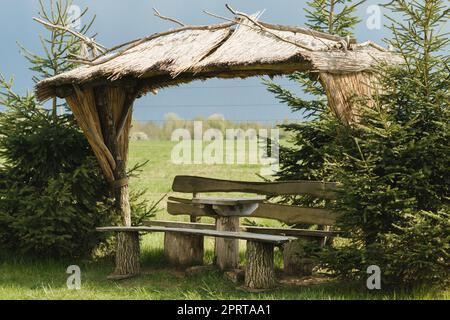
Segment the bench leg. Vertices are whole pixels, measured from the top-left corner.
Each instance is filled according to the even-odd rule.
[[[256,242],[252,241],[247,241],[247,248],[246,255],[247,263],[245,275],[245,286],[251,289],[269,289],[276,286],[276,281],[274,267],[274,245],[269,243]]]
[[[116,265],[116,267],[114,274],[116,276],[131,276],[139,274],[140,270],[140,253],[139,232],[119,232],[117,235]]]
[[[286,243],[283,247],[283,252],[284,266],[283,270],[285,274],[289,275],[298,276],[311,276],[313,269],[316,265],[315,260],[310,257],[305,251],[305,247],[310,241],[314,241],[318,242],[317,238],[312,239],[300,239]]]
[[[216,263],[220,270],[233,270],[238,268],[239,262],[239,240],[235,239],[228,239],[216,238],[215,243],[215,251]],[[216,220],[216,230],[221,231],[228,231],[239,232],[239,217],[218,217]]]
[[[166,232],[165,235],[164,245],[165,257],[168,262],[173,265],[182,266],[186,266],[203,265],[204,245],[204,236],[183,234],[170,232]]]

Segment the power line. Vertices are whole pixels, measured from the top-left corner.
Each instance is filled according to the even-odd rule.
[[[177,108],[207,108],[228,107],[251,107],[272,106],[278,106],[276,107],[287,106],[284,104],[168,104],[164,105],[162,104],[156,105],[152,105],[148,104],[150,105],[137,105],[133,107],[138,108],[142,108],[146,107],[151,108],[172,108],[170,107]]]
[[[232,86],[199,86],[189,87],[185,86],[181,87],[177,87],[177,91],[179,89],[185,90],[194,89],[224,89],[243,88],[264,88],[264,85],[241,85],[243,86],[238,85],[234,85]],[[299,87],[299,85],[297,84],[278,84],[282,87]]]
[[[203,121],[207,122],[211,121],[232,122],[246,122],[250,123],[265,122],[282,122],[287,121],[292,122],[299,121],[304,121],[304,119],[266,119],[262,120],[244,119],[201,119],[197,120],[187,119],[169,119],[165,120],[157,119],[134,119],[135,121],[142,122],[158,122],[162,123],[167,122],[192,122]]]

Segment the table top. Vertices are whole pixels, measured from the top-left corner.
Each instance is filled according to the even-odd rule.
[[[220,205],[227,206],[232,206],[250,204],[255,204],[262,203],[265,201],[265,197],[240,198],[238,197],[204,197],[200,198],[193,198],[191,203],[198,204]]]

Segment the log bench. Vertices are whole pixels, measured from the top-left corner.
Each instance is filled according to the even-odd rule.
[[[304,275],[311,275],[313,265],[309,257],[304,257],[301,249],[303,241],[312,241],[323,244],[328,240],[338,236],[339,232],[330,231],[331,226],[335,224],[338,214],[325,208],[312,208],[266,202],[261,196],[278,196],[303,195],[331,202],[336,196],[335,191],[338,185],[333,182],[303,181],[269,182],[253,182],[224,180],[192,176],[176,176],[173,182],[172,191],[179,193],[187,193],[192,194],[192,198],[184,198],[172,196],[168,198],[167,209],[168,213],[175,216],[184,215],[190,215],[190,223],[184,223],[169,221],[148,221],[143,223],[149,226],[158,226],[229,231],[241,231],[261,234],[290,236],[298,239],[284,244],[283,248],[284,262],[284,271],[289,274]],[[215,247],[215,258],[217,266],[223,270],[238,268],[239,245],[237,240],[217,239]],[[291,225],[316,225],[321,227],[325,230],[315,230],[292,228],[273,228],[250,226],[241,226],[239,222],[241,217],[273,219]],[[215,225],[198,223],[202,217],[211,217],[215,219]],[[250,198],[226,197],[231,193],[242,193],[249,194]],[[204,196],[203,193],[220,193],[226,195],[218,197]],[[200,238],[190,244],[194,246],[204,242]],[[171,247],[166,247],[166,256],[170,256]]]
[[[247,240],[246,258],[247,262],[245,273],[245,286],[252,289],[267,289],[276,286],[276,281],[274,267],[274,246],[280,246],[294,239],[295,238],[279,235],[258,234],[249,232],[237,232],[221,231],[197,227],[198,228],[188,228],[153,226],[143,226],[141,227],[103,227],[97,228],[97,231],[102,232],[131,233],[136,246],[139,246],[139,233],[146,233],[163,232],[167,235],[200,236],[202,237],[207,236],[222,239]],[[175,246],[177,249],[176,259],[182,262],[184,256],[188,256],[186,260],[190,260],[192,256],[192,252],[184,250],[183,246]],[[203,250],[194,254],[200,256],[203,261]]]
[[[275,282],[273,258],[275,245],[282,246],[285,272],[289,274],[310,275],[314,266],[313,260],[306,256],[303,247],[303,241],[313,241],[324,244],[326,240],[338,236],[340,232],[330,231],[329,227],[335,224],[338,214],[325,208],[312,208],[266,202],[260,195],[273,196],[306,195],[328,201],[335,199],[336,183],[311,181],[263,182],[248,182],[223,180],[190,176],[176,176],[171,189],[178,193],[192,193],[192,198],[168,197],[167,212],[172,216],[190,215],[190,222],[167,221],[145,221],[143,227],[115,227],[97,228],[101,232],[114,231],[121,237],[131,233],[135,246],[139,246],[139,232],[164,232],[164,250],[167,261],[172,264],[184,266],[203,264],[204,244],[204,236],[215,237],[215,264],[222,270],[230,270],[239,268],[239,240],[247,240],[246,286],[252,289],[266,289],[274,286]],[[274,228],[240,225],[241,217],[273,219],[291,225],[306,224],[326,227],[322,230],[316,230],[293,228]],[[199,196],[200,193],[218,193],[246,193],[253,194],[251,198],[225,197],[207,197]],[[199,223],[202,217],[215,218],[215,224]]]

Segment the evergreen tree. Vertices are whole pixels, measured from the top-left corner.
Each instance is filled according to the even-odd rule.
[[[386,66],[380,70],[382,94],[377,97],[375,108],[367,108],[362,101],[359,107],[363,116],[347,133],[347,144],[337,144],[333,147],[340,152],[341,157],[332,152],[327,159],[330,168],[342,186],[335,209],[343,214],[338,225],[352,235],[350,243],[336,250],[329,258],[328,266],[342,275],[364,276],[368,265],[378,265],[383,272],[382,280],[388,284],[413,284],[444,280],[449,276],[450,264],[450,223],[449,219],[450,175],[450,112],[449,42],[448,34],[442,34],[441,29],[448,21],[450,9],[442,0],[394,0],[387,7],[403,17],[390,20],[393,39],[387,41],[403,57],[404,65],[399,68]]]
[[[50,26],[60,26],[60,28],[48,28],[48,37],[40,36],[43,55],[36,54],[30,51],[23,46],[19,44],[22,54],[30,63],[30,68],[34,73],[32,78],[35,83],[45,79],[73,69],[75,66],[71,59],[86,54],[84,46],[75,35],[63,28],[70,28],[77,23],[81,23],[81,19],[86,16],[88,9],[87,7],[77,15],[73,15],[73,0],[51,0],[45,4],[43,0],[39,0],[40,10],[37,18]],[[87,37],[90,30],[95,20],[95,15],[85,24],[80,25],[78,33]],[[58,105],[58,98],[52,98],[52,114],[55,119],[58,107],[63,107],[65,104]]]
[[[379,70],[381,90],[382,94],[376,97],[374,107],[368,109],[366,101],[361,98],[357,107],[362,113],[358,123],[348,126],[339,122],[326,107],[326,98],[320,88],[306,77],[295,75],[291,78],[303,85],[304,92],[319,98],[311,100],[300,99],[290,92],[269,82],[269,89],[296,111],[306,112],[307,122],[286,126],[293,134],[293,147],[282,149],[280,180],[300,179],[323,180],[334,180],[341,183],[337,201],[329,206],[342,214],[337,227],[351,235],[350,239],[338,242],[333,248],[329,248],[320,256],[324,265],[339,275],[366,279],[367,266],[378,265],[382,272],[382,281],[386,284],[410,285],[420,283],[442,282],[450,276],[450,223],[449,219],[450,179],[450,118],[448,33],[441,33],[448,20],[450,10],[444,0],[394,0],[386,6],[396,14],[396,18],[390,18],[393,37],[388,43],[405,60],[401,67],[381,66]],[[304,197],[294,199],[288,198],[283,200],[297,204],[324,205]],[[317,1],[312,8],[318,9],[323,1]],[[326,19],[322,17],[318,24],[325,26]]]
[[[305,10],[307,19],[306,26],[310,27],[311,29],[341,36],[353,35],[353,27],[360,22],[359,18],[355,16],[355,11],[357,10],[358,6],[365,2],[365,0],[357,2],[353,0],[314,0],[308,2]]]
[[[301,112],[308,122],[285,124],[280,127],[292,137],[290,145],[280,147],[280,170],[277,175],[277,180],[283,181],[290,180],[309,180],[326,181],[333,180],[324,165],[325,156],[331,151],[326,147],[330,142],[340,138],[337,133],[338,127],[335,117],[328,108],[326,93],[314,74],[295,73],[287,77],[293,82],[299,85],[304,96],[309,98],[303,98],[275,83],[267,80],[264,81],[270,92],[274,93],[277,99],[291,107],[293,112]],[[353,29],[360,20],[356,16],[356,9],[365,1],[337,0],[315,0],[307,2],[306,15],[308,20],[306,25],[315,30],[342,36],[353,36]],[[299,196],[297,197],[287,197],[282,201],[294,204],[303,205],[324,205],[307,196]]]
[[[34,95],[30,92],[23,96],[13,91],[13,80],[6,80],[0,73],[0,105],[7,107],[0,115],[0,248],[30,255],[58,257],[88,257],[99,244],[106,243],[109,236],[100,234],[94,229],[99,226],[114,224],[119,218],[112,209],[112,202],[109,196],[110,188],[106,182],[90,146],[70,113],[60,115],[56,113],[57,99],[53,100],[53,110],[48,110],[38,103]],[[46,8],[41,1],[41,14],[42,22],[63,27],[63,29],[50,28],[50,37],[42,40],[45,55],[41,56],[31,53],[22,47],[22,51],[31,65],[35,81],[69,70],[75,66],[68,60],[74,55],[80,56],[84,51],[80,42],[73,34],[65,29],[71,21],[69,11],[72,1],[50,0]],[[130,199],[132,207],[132,222],[137,225],[150,216],[155,211],[156,203],[149,209],[146,202],[138,199],[142,196],[142,191],[132,192]],[[82,33],[86,32],[94,20],[90,20],[89,25],[81,28]],[[140,166],[136,166],[132,171],[136,171]],[[81,14],[87,13],[87,8]]]

